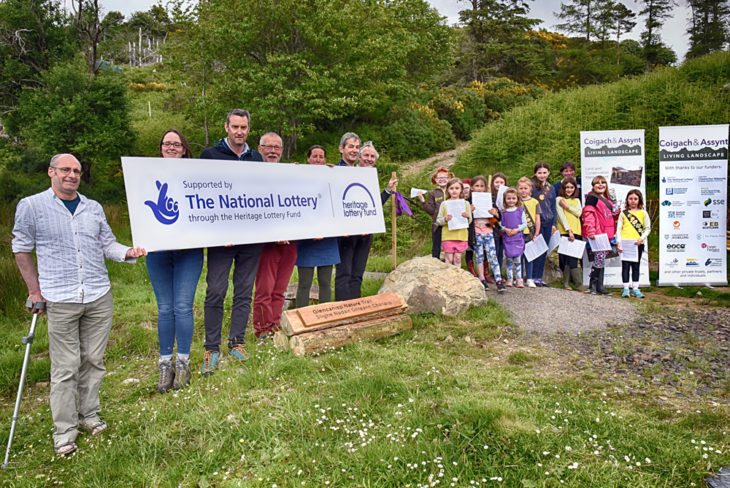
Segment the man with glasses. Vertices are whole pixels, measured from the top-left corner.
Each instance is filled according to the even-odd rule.
[[[112,324],[113,304],[105,258],[121,262],[134,262],[137,257],[147,255],[143,248],[132,248],[119,244],[107,223],[102,205],[78,193],[82,170],[79,162],[72,154],[59,154],[52,157],[47,171],[52,184],[48,190],[22,199],[17,206],[13,231],[12,249],[22,276],[27,286],[31,311],[39,312],[46,301],[51,372],[50,404],[54,425],[54,449],[57,455],[64,456],[76,450],[75,441],[80,429],[96,437],[108,427],[100,417],[99,390],[105,371],[103,358]],[[37,268],[31,254],[35,248]]]
[[[272,337],[274,332],[279,329],[279,324],[285,300],[285,293],[289,283],[297,257],[297,249],[295,243],[288,241],[264,243],[255,283],[255,289],[253,319],[254,331],[260,345]],[[258,148],[266,162],[279,163],[283,152],[283,140],[276,132],[270,132],[262,135]]]
[[[208,248],[207,255],[206,295],[204,309],[205,338],[203,363],[200,369],[203,375],[213,374],[220,360],[220,347],[225,298],[228,290],[230,268],[235,264],[233,272],[233,300],[231,314],[231,323],[228,339],[229,357],[239,361],[248,360],[248,355],[244,347],[244,338],[250,311],[252,291],[263,244],[244,244],[242,245],[230,245]],[[199,158],[221,160],[262,162],[263,158],[261,154],[250,147],[246,142],[250,129],[250,112],[240,109],[234,109],[228,113],[224,127],[228,136],[217,142],[215,146],[204,150]]]

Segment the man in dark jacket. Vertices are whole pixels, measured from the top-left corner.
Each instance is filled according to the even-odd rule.
[[[234,261],[233,282],[233,297],[230,332],[228,338],[229,357],[241,361],[249,359],[244,347],[244,338],[250,312],[252,292],[263,244],[246,244],[244,245],[230,245],[208,248],[208,269],[206,279],[207,288],[204,309],[205,337],[205,351],[201,372],[205,375],[211,374],[217,368],[220,357],[220,347],[223,316],[223,307],[228,288],[229,273]],[[227,114],[225,126],[227,136],[217,142],[215,146],[205,149],[200,156],[201,159],[208,159],[263,162],[263,156],[246,143],[250,128],[250,113],[241,109],[235,109]]]

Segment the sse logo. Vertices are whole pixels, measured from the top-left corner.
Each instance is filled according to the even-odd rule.
[[[714,205],[720,206],[725,204],[725,200],[723,199],[717,199],[707,198],[707,199],[703,201],[704,206],[709,206],[711,205],[716,206]]]

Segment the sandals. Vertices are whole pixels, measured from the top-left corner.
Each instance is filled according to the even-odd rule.
[[[89,422],[81,422],[80,426],[82,430],[86,431],[93,437],[98,436],[108,428],[108,424],[102,420],[97,418],[97,420]]]
[[[57,456],[62,457],[68,456],[77,450],[77,447],[74,441],[70,441],[68,442],[54,447],[54,451]]]

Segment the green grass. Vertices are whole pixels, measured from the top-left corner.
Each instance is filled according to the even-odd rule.
[[[154,297],[143,265],[108,263],[115,297],[115,320],[107,356],[108,373],[102,387],[103,415],[112,428],[100,438],[79,437],[79,452],[69,459],[54,459],[51,447],[51,421],[47,398],[48,361],[44,325],[34,346],[29,388],[26,392],[9,470],[0,472],[0,483],[12,486],[199,486],[292,487],[296,486],[417,487],[440,479],[439,486],[630,486],[665,487],[701,485],[703,477],[730,463],[727,428],[730,412],[723,403],[704,403],[685,408],[662,407],[644,398],[616,392],[612,384],[589,376],[574,376],[573,371],[542,371],[545,350],[520,348],[520,336],[505,311],[493,302],[451,318],[422,314],[413,316],[413,329],[397,336],[354,344],[314,357],[297,357],[268,345],[256,347],[250,332],[247,338],[251,359],[243,365],[226,361],[210,379],[195,373],[190,388],[163,396],[155,393],[157,344]],[[27,326],[27,315],[7,316],[0,325],[0,380],[0,418],[10,419],[22,349],[17,345]],[[202,305],[204,286],[201,282],[196,298],[196,327],[192,358],[196,371],[202,355]],[[123,210],[109,209],[110,220],[121,240],[129,239]],[[367,295],[377,292],[382,280],[366,280],[362,291]],[[0,439],[7,438],[8,421],[0,422]],[[386,258],[374,258],[375,267]]]

